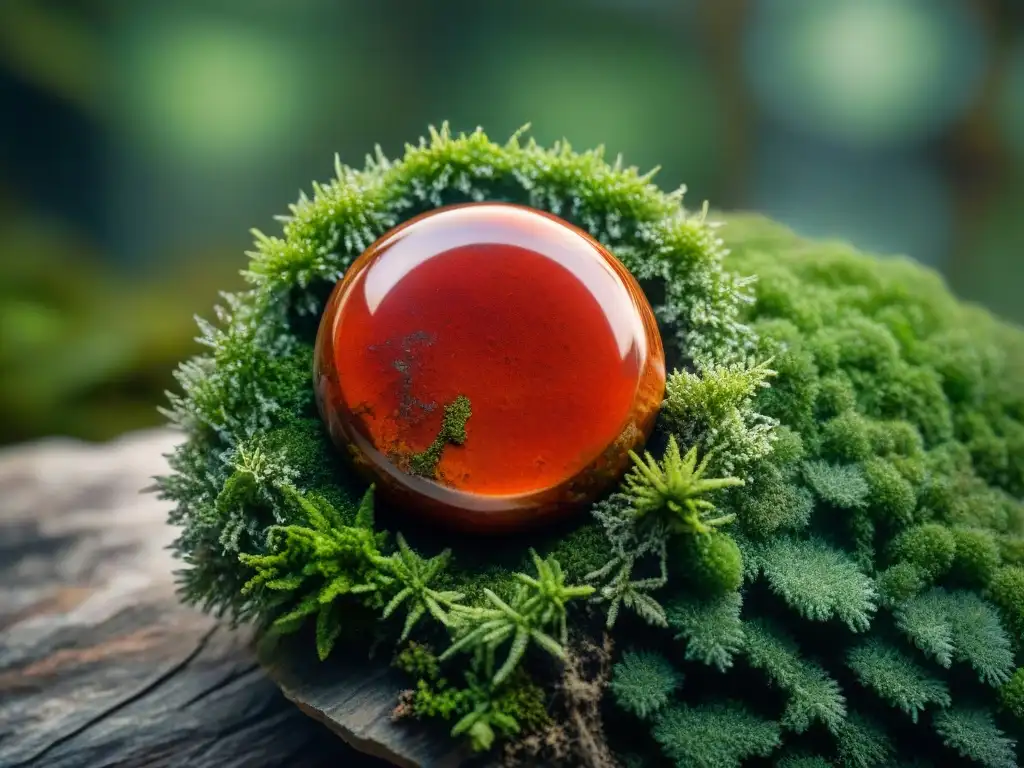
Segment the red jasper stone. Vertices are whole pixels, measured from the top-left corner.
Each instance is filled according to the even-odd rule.
[[[512,204],[481,203],[448,207],[421,215],[390,231],[358,258],[335,288],[326,307],[317,336],[314,377],[318,405],[335,443],[350,454],[388,501],[468,531],[503,531],[518,529],[580,506],[609,490],[629,465],[628,453],[648,439],[664,393],[665,356],[653,312],[636,281],[614,257],[588,234],[552,215]]]

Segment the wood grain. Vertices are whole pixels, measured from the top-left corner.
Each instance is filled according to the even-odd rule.
[[[166,548],[175,533],[166,523],[167,505],[139,491],[167,468],[161,455],[171,450],[177,435],[163,430],[134,434],[100,447],[60,439],[0,450],[0,768],[103,766],[184,766],[228,768],[246,766],[379,766],[381,762],[361,756],[287,700],[257,664],[249,630],[232,631],[212,618],[181,605],[175,596],[172,572],[176,565]],[[374,676],[348,679],[340,668],[334,675],[338,701],[381,703],[373,711],[347,707],[342,733],[350,733],[357,745],[367,749],[383,733],[370,722],[380,715],[386,693],[372,690]],[[342,713],[322,700],[323,711]]]
[[[465,746],[452,740],[448,735],[449,727],[430,727],[407,721],[394,722],[391,717],[406,680],[383,660],[368,659],[365,652],[351,652],[339,647],[327,662],[319,662],[316,656],[313,638],[301,635],[279,644],[271,653],[263,651],[260,656],[269,674],[300,709],[327,726],[344,740],[364,753],[378,757],[403,768],[456,768],[470,762],[471,754]]]

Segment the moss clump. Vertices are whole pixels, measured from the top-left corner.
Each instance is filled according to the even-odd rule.
[[[459,395],[453,402],[445,406],[442,425],[438,435],[427,449],[409,457],[408,462],[411,473],[425,477],[434,478],[442,452],[447,444],[462,445],[466,438],[466,424],[472,414],[470,400],[463,395]]]
[[[1006,623],[1012,634],[1017,640],[1018,644],[1024,643],[1024,600],[1024,567],[1016,566],[1007,566],[998,570],[993,577],[990,586],[991,599],[1001,609]]]
[[[926,577],[924,572],[916,566],[908,562],[900,562],[878,573],[876,579],[876,584],[882,604],[889,608],[903,603],[919,593],[927,585]]]
[[[913,566],[932,583],[949,570],[957,554],[957,540],[951,530],[941,525],[932,523],[917,526],[907,529],[897,536],[889,550],[894,560]]]
[[[778,765],[974,764],[999,768],[1019,763],[1021,638],[1024,629],[1024,333],[954,299],[936,275],[907,260],[875,258],[838,243],[811,242],[756,216],[727,216],[722,230],[634,170],[606,163],[601,153],[512,141],[500,146],[479,132],[456,138],[441,130],[392,161],[378,154],[362,169],[344,168],[293,206],[279,236],[258,235],[245,293],[226,297],[216,325],[202,324],[207,354],[182,366],[169,413],[186,434],[159,486],[175,508],[184,597],[205,607],[287,630],[314,620],[322,656],[345,628],[375,621],[386,639],[416,641],[399,658],[415,685],[399,705],[409,715],[440,718],[480,750],[510,739],[510,753],[542,755],[550,763],[609,765],[618,746],[644,764],[735,766],[762,757]],[[620,488],[594,505],[590,518],[519,541],[438,540],[406,523],[399,510],[372,510],[364,483],[345,469],[315,415],[308,372],[317,321],[331,287],[359,253],[395,224],[442,204],[487,199],[523,203],[565,217],[605,244],[650,291],[673,370],[651,447]],[[630,728],[601,727],[599,701],[611,646],[595,636],[608,626],[631,655],[620,655],[610,703],[636,716]],[[417,470],[432,477],[444,447],[463,440],[469,406],[455,402],[431,448],[414,458]],[[590,671],[572,647],[602,648],[600,670]],[[549,701],[562,701],[557,721],[543,723]],[[435,656],[424,644],[455,650]]]
[[[440,665],[437,657],[428,646],[411,640],[396,656],[392,665],[416,679],[423,679],[429,681],[436,681],[440,676]]]
[[[993,574],[1000,565],[1002,561],[996,537],[991,531],[974,528],[954,528],[952,532],[955,543],[955,556],[954,567],[958,575],[969,584],[982,587],[987,586]]]
[[[712,593],[725,593],[737,591],[742,583],[743,569],[742,555],[735,541],[726,535],[716,534],[709,534],[695,538],[693,547],[695,556],[693,563],[694,571],[693,576],[698,584]]]
[[[1007,710],[1017,719],[1020,726],[1024,727],[1024,668],[1019,668],[1008,682],[1003,687],[1001,692],[1003,703]]]

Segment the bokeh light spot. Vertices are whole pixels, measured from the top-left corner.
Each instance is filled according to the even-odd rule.
[[[145,18],[130,27],[124,41],[123,106],[134,118],[129,122],[149,149],[220,162],[249,160],[280,142],[287,142],[290,127],[305,104],[301,90],[305,72],[303,52],[286,37],[263,34],[258,28],[241,25],[224,25],[176,14],[163,19]]]
[[[965,3],[938,0],[765,0],[749,18],[745,43],[747,77],[762,108],[783,124],[855,145],[877,145],[917,139],[944,127],[969,106],[985,64],[985,41],[979,19]]]

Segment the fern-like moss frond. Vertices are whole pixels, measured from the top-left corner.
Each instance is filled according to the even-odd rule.
[[[862,471],[857,465],[847,464],[834,464],[823,461],[815,461],[805,464],[804,471],[807,482],[818,498],[841,509],[859,509],[866,505],[870,491]]]
[[[935,728],[947,746],[954,750],[962,757],[988,768],[1016,768],[1015,743],[1012,739],[1006,737],[996,726],[990,713],[975,709],[951,708],[937,714],[934,721]]]
[[[685,658],[714,666],[722,672],[732,666],[734,656],[743,645],[744,631],[740,616],[742,601],[740,592],[733,592],[709,599],[691,596],[678,598],[669,605],[667,612],[669,625],[677,632],[677,639],[686,641]]]
[[[744,555],[753,570],[762,573],[775,593],[779,595],[794,609],[807,618],[817,621],[826,621],[834,616],[840,619],[854,632],[863,632],[869,628],[875,608],[876,592],[871,579],[864,575],[849,556],[820,540],[804,540],[787,537],[780,537],[765,543],[750,544]]]
[[[1002,626],[995,608],[973,593],[964,591],[952,592],[937,588],[905,602],[896,612],[897,625],[916,646],[943,666],[948,667],[955,661],[968,664],[974,668],[980,680],[992,686],[998,686],[1007,680],[1013,668],[1014,659],[1009,638]]]
[[[920,712],[928,705],[933,704],[939,707],[948,707],[951,702],[948,688],[944,682],[929,673],[904,652],[876,638],[872,638],[852,649],[848,655],[848,664],[862,684],[871,689],[882,699],[906,713],[916,723]]]
[[[280,490],[295,504],[304,522],[268,529],[268,554],[239,554],[240,563],[257,571],[242,589],[243,593],[262,592],[273,605],[292,605],[291,609],[274,619],[273,627],[282,634],[297,631],[309,616],[316,615],[317,651],[322,660],[329,655],[340,632],[341,614],[336,610],[335,601],[352,596],[360,603],[376,607],[382,602],[381,591],[392,583],[392,579],[375,566],[385,536],[373,530],[372,488],[365,494],[355,525],[346,525],[334,507],[321,497],[303,495],[286,485]]]
[[[398,591],[383,609],[382,618],[387,618],[403,604],[407,605],[406,619],[399,642],[404,642],[422,617],[428,613],[445,627],[451,624],[447,611],[463,600],[464,594],[455,591],[433,589],[431,585],[444,569],[450,559],[451,551],[447,550],[428,560],[422,558],[409,547],[402,534],[397,534],[398,551],[389,557],[373,556],[373,564],[385,574],[384,581],[389,586],[397,585]]]
[[[890,765],[895,750],[891,739],[876,720],[852,712],[835,734],[840,765],[852,768],[877,768]]]
[[[662,655],[647,651],[626,652],[614,668],[609,687],[619,706],[643,719],[647,719],[667,704],[672,694],[682,683],[682,676]]]
[[[802,658],[794,641],[776,628],[763,621],[755,621],[744,624],[745,641],[744,652],[751,666],[763,671],[773,683],[787,693],[788,699],[782,722],[784,727],[798,733],[804,732],[816,722],[822,723],[834,733],[838,731],[846,717],[846,701],[837,682],[815,663]]]
[[[681,768],[735,768],[748,758],[770,755],[781,743],[779,725],[755,716],[737,702],[721,702],[692,707],[684,705],[667,708],[659,717],[653,731],[654,737],[667,757]]]

